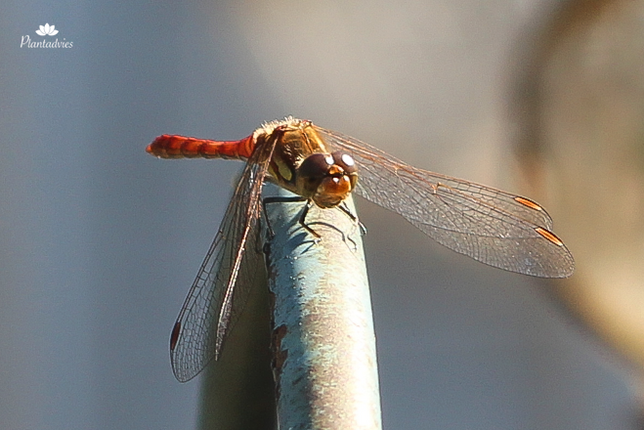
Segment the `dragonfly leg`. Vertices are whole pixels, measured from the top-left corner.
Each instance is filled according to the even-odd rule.
[[[321,235],[311,228],[306,222],[306,217],[313,203],[311,200],[307,200],[306,204],[303,209],[300,215],[299,222],[302,227],[315,237],[315,243],[319,242],[321,238]]]
[[[312,235],[315,237],[315,243],[320,240],[321,236],[306,223],[306,217],[313,203],[312,201],[300,196],[294,196],[292,197],[268,197],[262,200],[264,213],[267,214],[266,205],[272,203],[295,202],[306,202],[306,203],[301,213],[298,221],[301,226]],[[271,240],[275,234],[273,230],[267,215],[266,215],[268,229]]]
[[[266,205],[271,203],[288,202],[306,202],[306,203],[299,217],[299,224],[315,238],[315,242],[318,242],[321,238],[320,234],[308,225],[306,218],[313,203],[313,201],[300,196],[295,196],[291,197],[268,197],[262,200],[264,212],[267,215]],[[356,215],[351,212],[343,201],[338,207],[354,224],[360,231],[361,235],[365,235],[367,231],[365,226],[359,220]],[[267,227],[271,240],[275,234],[273,229],[267,216],[266,217]]]
[[[352,213],[344,201],[337,207],[350,218],[359,229],[362,236],[366,235],[367,231],[366,227],[365,226],[358,218],[354,213]]]

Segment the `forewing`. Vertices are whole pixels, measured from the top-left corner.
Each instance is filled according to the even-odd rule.
[[[510,271],[541,277],[567,277],[573,272],[574,260],[568,249],[551,232],[552,220],[545,210],[531,200],[493,188],[415,168],[370,145],[345,135],[317,127],[331,150],[344,150],[354,157],[358,168],[359,179],[356,192],[368,200],[400,214],[426,234],[447,247],[489,265]]]
[[[258,241],[258,221],[261,206],[260,201],[261,191],[274,145],[272,141],[258,147],[248,161],[229,204],[218,232],[197,274],[175,324],[171,337],[171,361],[174,374],[179,381],[184,382],[193,378],[214,358],[219,358],[224,341],[238,317],[258,276],[265,275],[265,269]]]

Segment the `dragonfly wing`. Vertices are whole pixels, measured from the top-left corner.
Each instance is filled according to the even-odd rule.
[[[224,341],[238,317],[248,297],[251,287],[259,276],[265,276],[265,269],[258,240],[258,223],[261,207],[261,191],[274,145],[272,141],[257,147],[245,167],[225,214],[219,230],[203,262],[186,298],[172,332],[171,339],[171,361],[174,374],[179,381],[184,382],[193,378],[214,358],[219,358]]]
[[[510,271],[541,277],[567,277],[573,272],[574,261],[570,252],[556,236],[549,231],[552,227],[552,220],[545,210],[531,200],[493,188],[415,168],[365,143],[333,131],[317,128],[332,150],[344,150],[354,157],[359,169],[359,179],[356,192],[368,200],[400,214],[426,234],[447,247],[489,265]]]

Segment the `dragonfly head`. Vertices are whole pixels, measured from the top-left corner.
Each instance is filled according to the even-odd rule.
[[[358,178],[357,168],[354,159],[347,153],[338,151],[331,154],[316,153],[306,157],[297,169],[296,187],[298,194],[313,201],[318,207],[329,208],[336,206],[346,199],[356,186]]]

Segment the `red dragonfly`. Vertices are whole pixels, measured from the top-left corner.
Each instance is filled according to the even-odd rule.
[[[229,158],[247,161],[219,229],[183,305],[171,334],[170,348],[173,371],[179,381],[186,381],[197,375],[212,359],[220,356],[224,340],[241,309],[233,309],[234,301],[243,304],[253,279],[261,274],[262,257],[257,243],[263,183],[268,179],[293,192],[306,202],[299,223],[313,235],[318,235],[305,224],[306,213],[313,204],[321,208],[337,208],[352,191],[372,202],[398,213],[423,232],[446,247],[486,264],[509,271],[539,277],[561,278],[570,276],[574,269],[573,256],[564,244],[552,231],[552,219],[540,205],[530,199],[489,187],[415,168],[378,149],[356,139],[315,125],[309,121],[289,117],[283,120],[268,122],[246,138],[236,141],[214,141],[171,135],[158,136],[147,148],[147,152],[161,158]],[[212,321],[216,321],[216,330],[212,329]]]

